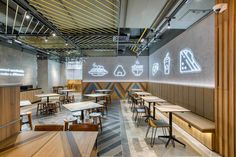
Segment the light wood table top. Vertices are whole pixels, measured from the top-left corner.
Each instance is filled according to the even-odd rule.
[[[151,93],[145,92],[133,92],[139,96],[146,96],[151,95]]]
[[[86,94],[83,96],[92,97],[102,97],[110,95],[109,94],[95,93],[91,94]]]
[[[144,96],[146,97],[141,97],[143,100],[149,103],[150,102],[151,103],[156,102],[163,103],[161,102],[166,102],[166,100],[160,98],[155,96]]]
[[[37,131],[39,132],[33,131],[27,131],[13,136],[4,141],[0,142],[0,156],[3,157],[33,157],[31,156],[38,157],[53,157],[51,156],[60,157],[90,157],[93,148],[97,138],[98,132],[81,132],[83,131],[77,132],[66,131],[57,132],[49,131],[51,132]]]
[[[129,91],[136,92],[141,92],[143,90],[141,89],[132,89]]]
[[[91,101],[85,101],[83,102],[71,103],[63,105],[63,106],[72,112],[86,110],[90,109],[103,107],[104,106],[97,103],[95,103]]]
[[[111,92],[113,90],[107,89],[98,89],[100,90],[96,90],[96,92]]]
[[[63,89],[58,91],[62,92],[73,92],[77,90],[74,89]]]
[[[41,98],[46,97],[53,97],[60,96],[60,94],[52,93],[48,93],[44,94],[40,94],[34,95]]]
[[[169,103],[168,102],[166,103],[162,103],[157,106],[154,107],[159,110],[161,112],[187,112],[191,111],[183,107]]]
[[[24,107],[32,105],[30,101],[28,100],[21,100],[20,103],[20,107]]]

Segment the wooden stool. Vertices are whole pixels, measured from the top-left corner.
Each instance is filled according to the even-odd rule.
[[[77,124],[77,118],[75,117],[69,117],[65,119],[64,120],[64,127],[66,132],[69,128],[69,123],[76,124]]]
[[[72,115],[73,117],[77,118],[77,121],[78,119],[81,120],[81,115],[82,115],[80,111],[78,112],[73,112]]]
[[[39,102],[37,105],[37,109],[36,114],[37,116],[39,111],[41,113],[39,114],[46,113],[47,109],[47,105],[46,102]]]
[[[21,124],[21,129],[22,127],[22,125],[26,124],[30,124],[29,125],[32,131],[33,127],[32,122],[32,112],[25,112],[27,113],[22,113],[20,114],[21,122],[20,120]],[[23,117],[26,116],[27,116],[28,120],[29,121],[23,121]]]
[[[47,104],[47,111],[48,115],[50,113],[56,113],[57,111],[57,103],[55,102],[50,102],[48,103]]]
[[[93,124],[96,124],[100,126],[101,131],[102,133],[102,124],[101,115],[102,117],[101,113],[97,112],[92,112],[94,113],[89,114],[89,117],[93,119]],[[99,121],[99,122],[98,123],[98,121]]]

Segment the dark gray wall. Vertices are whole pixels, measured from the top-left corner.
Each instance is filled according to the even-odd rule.
[[[184,32],[156,51],[156,52],[149,56],[149,80],[152,82],[179,84],[194,86],[199,86],[214,87],[214,14],[212,14],[207,17]],[[180,73],[180,51],[186,48],[191,49],[193,54],[196,61],[199,65],[202,70],[198,72],[188,73]],[[164,65],[163,61],[167,53],[169,51],[170,59],[170,74],[165,76],[164,72]],[[153,77],[152,72],[152,67],[154,63],[159,63],[159,70]]]

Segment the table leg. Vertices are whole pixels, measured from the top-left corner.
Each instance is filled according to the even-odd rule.
[[[49,102],[49,97],[47,97],[47,102]]]
[[[98,101],[98,97],[96,97],[95,100],[96,104]]]
[[[173,136],[173,134],[172,130],[173,132],[172,127],[172,112],[169,112],[169,136],[158,136],[158,138],[168,138],[168,140],[165,146],[166,148],[170,142],[171,140],[172,142],[173,147],[175,147],[175,145],[174,141],[175,141],[181,144],[185,147],[186,145],[185,144],[181,142]]]
[[[81,120],[83,123],[84,119],[84,110],[81,110]]]
[[[155,116],[155,102],[153,102],[153,119],[155,120],[156,119]]]

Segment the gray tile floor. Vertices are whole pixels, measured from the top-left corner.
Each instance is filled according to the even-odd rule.
[[[108,116],[103,117],[103,133],[99,135],[98,140],[98,147],[100,156],[105,157],[117,156],[128,157],[160,157],[183,156],[193,157],[202,156],[216,156],[218,155],[208,150],[206,152],[198,151],[198,149],[192,145],[176,131],[174,131],[177,138],[182,141],[186,144],[186,149],[182,145],[176,144],[175,148],[170,145],[165,149],[165,140],[156,139],[154,147],[150,147],[150,138],[145,139],[145,136],[147,127],[144,121],[138,128],[132,117],[132,113],[126,100],[122,101],[113,101],[112,105],[109,107],[109,111]],[[33,115],[33,125],[38,124],[48,124],[50,123],[63,124],[63,119],[67,117],[67,116],[71,116],[71,112],[63,108],[61,112],[48,116],[36,116],[36,104],[29,107],[22,108],[22,111],[32,111]],[[29,130],[26,124],[23,129],[24,131]],[[75,101],[80,101],[80,96],[78,95]],[[158,135],[162,135],[162,130],[158,130]]]

